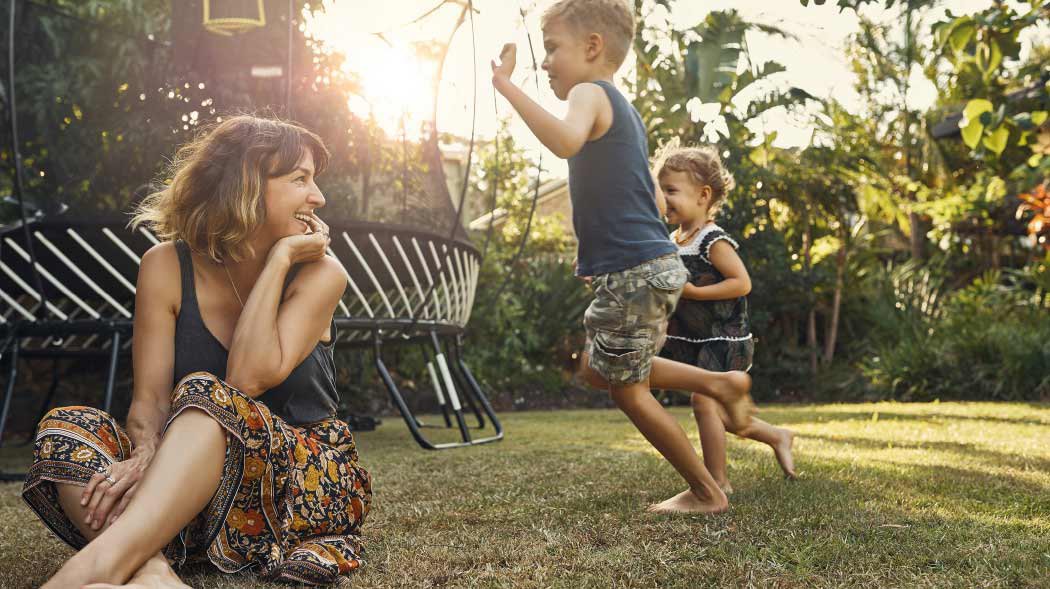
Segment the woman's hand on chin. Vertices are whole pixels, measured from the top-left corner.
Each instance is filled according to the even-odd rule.
[[[323,258],[331,241],[328,226],[315,215],[310,216],[310,232],[302,234],[287,236],[278,240],[271,250],[268,257],[284,256],[291,265],[316,261]]]

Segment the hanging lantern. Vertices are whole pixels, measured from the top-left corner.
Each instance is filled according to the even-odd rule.
[[[212,33],[227,36],[246,32],[266,25],[264,5],[264,0],[218,0],[213,3],[217,5],[214,9],[212,0],[203,0],[203,27]]]

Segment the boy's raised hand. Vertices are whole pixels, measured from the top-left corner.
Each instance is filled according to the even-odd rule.
[[[516,44],[512,43],[506,43],[502,49],[499,58],[500,62],[498,66],[495,60],[490,61],[493,75],[493,82],[496,82],[498,78],[509,80],[514,70],[516,63]]]

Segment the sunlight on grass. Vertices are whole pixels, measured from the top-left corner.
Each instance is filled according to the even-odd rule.
[[[512,586],[528,587],[705,586],[1046,587],[1050,575],[1050,406],[1028,404],[934,403],[912,405],[882,403],[855,405],[775,406],[762,408],[763,419],[797,430],[796,457],[804,478],[794,483],[784,482],[768,447],[733,437],[729,443],[730,477],[736,489],[729,514],[712,517],[658,517],[643,513],[644,506],[682,490],[681,480],[616,411],[572,411],[504,414],[508,438],[502,443],[464,450],[429,453],[418,450],[399,419],[389,417],[379,430],[358,435],[363,461],[375,476],[375,510],[366,524],[368,566],[352,580],[355,587]],[[14,484],[0,486],[0,587],[36,586],[69,554],[23,507]],[[195,588],[244,588],[270,585],[195,569],[186,577]],[[695,424],[687,407],[672,411],[696,442]],[[454,439],[456,433],[427,428],[426,435],[442,441]],[[14,450],[3,450],[3,464],[26,463]],[[441,423],[440,417],[428,416],[426,423]]]

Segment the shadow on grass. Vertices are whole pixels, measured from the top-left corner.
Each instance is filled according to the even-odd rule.
[[[502,444],[433,454],[414,447],[402,424],[393,422],[358,438],[364,464],[375,475],[376,509],[364,526],[369,563],[352,581],[357,588],[404,586],[638,587],[757,586],[800,587],[1041,587],[1050,563],[1050,483],[1044,450],[1034,460],[944,440],[898,442],[896,428],[847,430],[845,436],[802,435],[796,457],[804,479],[785,483],[768,448],[759,443],[730,443],[730,477],[736,489],[729,513],[716,516],[654,516],[643,512],[645,506],[683,490],[681,479],[617,411],[507,414],[508,438]],[[0,566],[12,587],[38,586],[63,555],[17,497],[15,487],[0,485]],[[186,579],[204,589],[271,587],[246,577],[229,577],[197,568]],[[841,419],[841,412],[776,407],[772,415],[819,427],[818,417]],[[1030,430],[1014,422],[1001,426],[1007,447],[1025,448]],[[943,428],[917,426],[933,436]],[[687,425],[691,416],[679,411],[675,416]],[[863,417],[870,421],[870,412],[846,411]],[[891,442],[900,455],[884,452]]]
[[[835,421],[871,421],[873,414],[877,413],[879,422],[893,420],[927,422],[952,420],[957,421],[965,421],[988,422],[1021,425],[1041,425],[1050,426],[1050,420],[1034,418],[1018,418],[987,415],[964,415],[948,413],[925,413],[917,414],[886,411],[874,405],[871,410],[847,412],[812,410],[802,407],[796,409],[781,406],[766,408],[760,407],[760,416],[764,418],[768,416],[779,425],[818,423],[825,423]]]
[[[805,433],[803,438],[879,450],[894,449],[920,451],[932,450],[957,455],[962,463],[979,462],[988,466],[1004,466],[1025,470],[1033,468],[1043,472],[1050,472],[1050,459],[1041,458],[991,450],[979,447],[977,444],[940,441],[930,441],[912,442],[895,439],[889,440],[863,437],[813,434]]]

